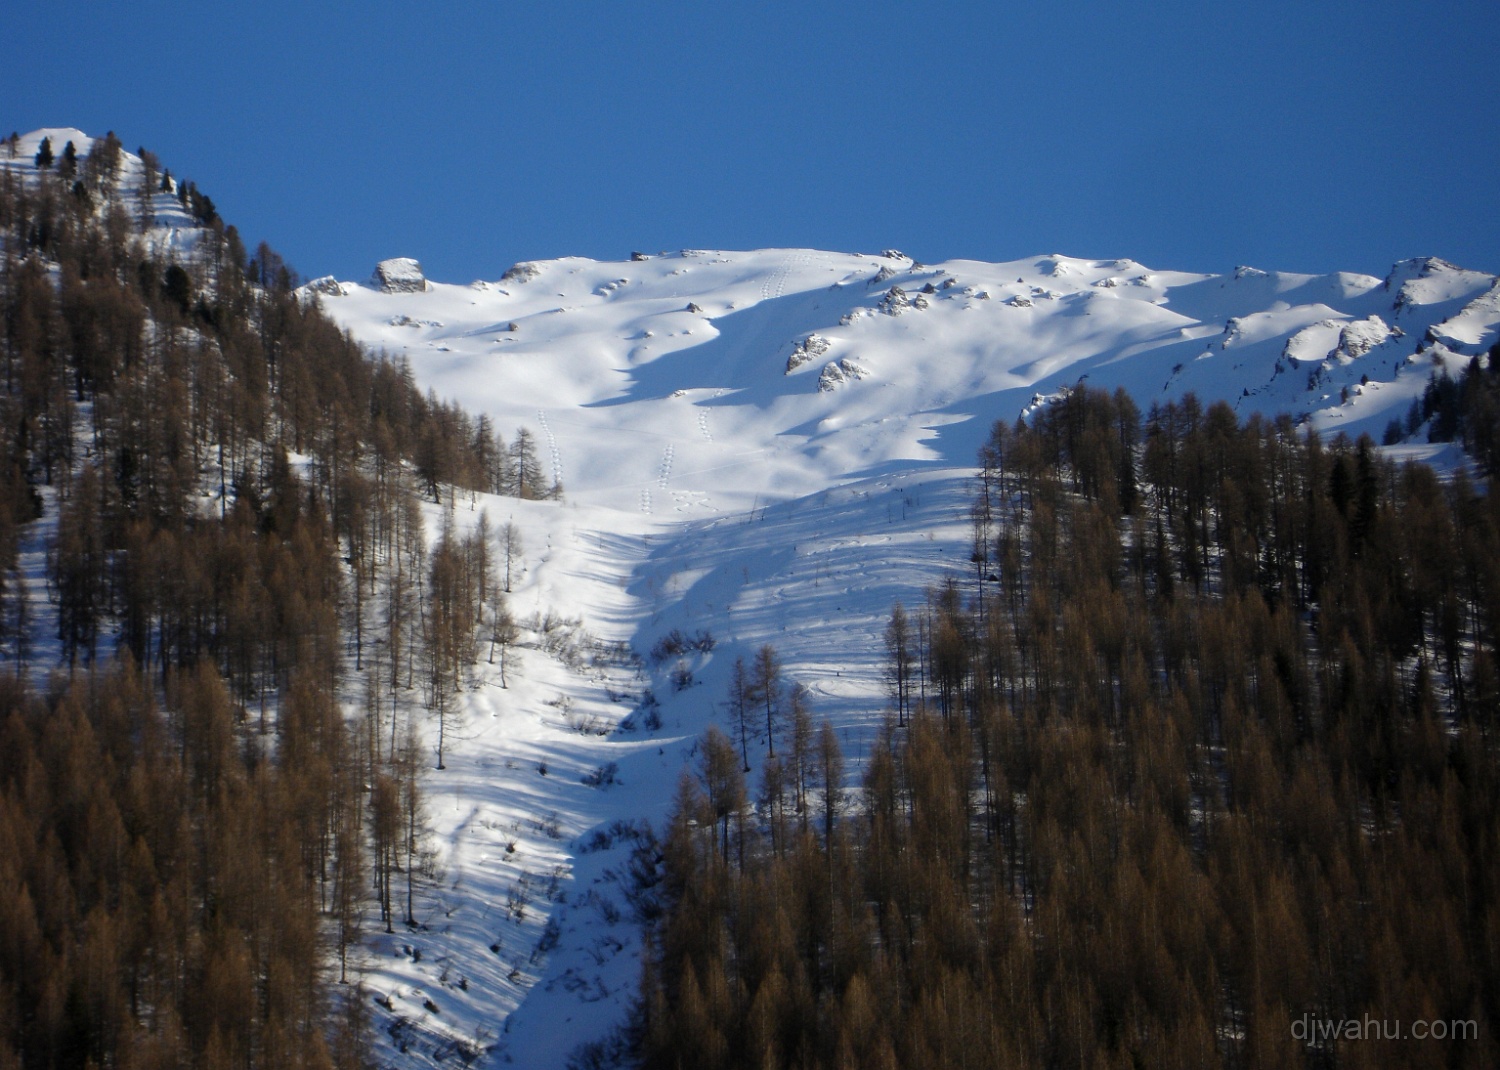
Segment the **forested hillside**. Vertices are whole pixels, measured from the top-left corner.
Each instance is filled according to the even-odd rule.
[[[1229,407],[1186,400],[1141,413],[1127,395],[1076,389],[1018,424],[998,423],[982,453],[972,512],[972,572],[952,576],[919,606],[894,607],[885,639],[891,710],[856,797],[840,793],[838,739],[790,716],[757,785],[746,783],[739,744],[712,728],[680,785],[654,888],[642,905],[652,936],[634,1035],[647,1067],[1085,1067],[1492,1066],[1500,1017],[1500,754],[1500,502],[1460,473],[1444,484],[1428,468],[1388,464],[1368,440],[1323,443],[1284,420],[1238,422]],[[1374,1040],[1312,1034],[1308,1020],[1381,1022]],[[790,711],[796,704],[752,672],[749,694]],[[1442,1040],[1384,1039],[1419,1022],[1443,1023]]]
[[[907,258],[788,250],[516,265],[499,286],[307,284],[265,243],[250,251],[207,194],[142,150],[58,129],[0,145],[0,1067],[356,1067],[379,1060],[716,1066],[1491,1065],[1497,1056],[1500,508],[1478,476],[1493,476],[1500,355],[1492,348],[1494,278],[1431,259],[1400,263],[1389,277],[1155,274],[1122,260],[924,267]],[[1319,438],[1272,407],[1323,403],[1312,426],[1374,426],[1407,455],[1448,440],[1452,475],[1393,465],[1369,439]],[[1446,1023],[1447,1039],[1419,1044],[1308,1037],[1305,1022]],[[411,364],[362,347],[324,308],[375,344],[415,352],[420,374],[519,425],[505,431],[418,387]],[[582,503],[529,503],[490,524],[482,494],[557,498],[565,455]],[[1152,407],[1084,387],[1080,377],[1159,390]],[[1027,413],[992,426],[966,508],[967,457],[996,411]],[[630,998],[637,961],[645,967],[632,1029],[601,1036]],[[787,353],[840,356],[827,389]],[[1162,350],[1146,360],[1130,342],[1147,322]],[[647,832],[688,762],[662,836]],[[1180,393],[1214,381],[1228,404]]]
[[[368,900],[385,929],[409,914],[424,862],[420,769],[432,764],[414,729],[418,713],[446,708],[465,641],[505,617],[484,539],[445,535],[429,548],[419,505],[467,487],[514,491],[527,454],[514,455],[488,424],[417,390],[405,365],[373,357],[294,292],[297,276],[263,243],[252,255],[195,185],[174,179],[147,150],[126,154],[115,137],[23,148],[16,136],[0,143],[0,645],[6,666],[0,709],[0,1067],[357,1066],[366,1060],[365,1000],[333,996]]]

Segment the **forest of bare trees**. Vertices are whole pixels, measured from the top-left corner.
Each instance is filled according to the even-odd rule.
[[[997,425],[979,460],[971,573],[949,577],[917,609],[895,605],[885,637],[891,704],[880,742],[864,766],[857,806],[839,815],[837,740],[825,729],[821,756],[788,741],[792,765],[809,762],[807,784],[767,761],[758,796],[744,782],[739,744],[711,729],[682,785],[663,842],[634,1038],[646,1067],[1087,1067],[1490,1066],[1500,1048],[1500,760],[1500,501],[1459,473],[1445,483],[1424,467],[1385,462],[1367,440],[1324,443],[1293,428],[1185,399],[1141,414],[1128,397],[1078,389],[1024,423]],[[1442,1040],[1333,1040],[1305,1029],[1306,1020],[1451,1023]]]

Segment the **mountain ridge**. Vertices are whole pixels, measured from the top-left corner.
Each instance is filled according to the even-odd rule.
[[[443,393],[475,397],[487,412],[523,418],[535,405],[590,412],[620,408],[656,426],[682,423],[663,403],[676,398],[701,411],[739,410],[757,449],[797,453],[827,481],[867,469],[856,460],[877,443],[850,430],[900,422],[905,430],[874,457],[966,463],[987,425],[1080,381],[1127,389],[1143,407],[1193,391],[1203,402],[1225,400],[1242,416],[1288,414],[1320,433],[1379,434],[1420,395],[1434,369],[1454,375],[1493,342],[1500,325],[1498,280],[1430,256],[1399,262],[1383,278],[1344,272],[1321,276],[1239,269],[1221,276],[1154,270],[1129,260],[1084,260],[1054,254],[998,263],[958,260],[924,266],[902,256],[788,250],[688,250],[614,262],[574,258],[518,263],[494,282],[430,283],[427,292],[380,295],[364,284],[317,282],[304,291],[363,342],[413,359],[419,377]],[[1444,451],[1409,442],[1406,455],[1438,459]],[[804,489],[790,473],[789,493]]]

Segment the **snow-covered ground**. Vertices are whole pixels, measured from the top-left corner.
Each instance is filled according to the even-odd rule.
[[[969,527],[963,522],[973,458],[991,425],[1082,379],[1097,387],[1125,386],[1143,407],[1190,390],[1247,414],[1289,412],[1325,432],[1381,435],[1442,364],[1454,373],[1496,339],[1496,278],[1430,259],[1401,262],[1385,280],[1360,275],[1298,276],[1241,268],[1220,277],[1151,270],[1137,263],[1048,256],[998,264],[963,261],[921,266],[903,256],[764,249],[752,252],[682,251],[611,263],[569,259],[517,265],[498,280],[388,294],[371,285],[319,279],[307,292],[366,344],[409,359],[420,384],[492,417],[503,434],[530,427],[547,473],[566,487],[563,503],[460,499],[460,525],[487,509],[493,525],[516,522],[528,548],[512,609],[531,626],[510,663],[509,688],[480,656],[445,769],[426,782],[442,877],[422,899],[422,929],[372,941],[365,982],[382,999],[393,1064],[439,1062],[472,1050],[487,1062],[560,1067],[577,1045],[606,1035],[634,997],[640,940],[625,895],[633,822],[660,822],[703,728],[720,717],[729,665],[769,642],[840,734],[854,771],[885,711],[880,638],[893,601],[914,604],[947,572],[968,581]],[[658,665],[634,660],[672,629],[713,634],[714,650]],[[644,727],[647,691],[659,702],[660,729]],[[1442,461],[1442,448],[1409,445],[1405,454]],[[689,668],[693,683],[677,691],[670,676]]]

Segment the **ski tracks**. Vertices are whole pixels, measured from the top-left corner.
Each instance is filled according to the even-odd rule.
[[[656,483],[659,489],[665,490],[668,486],[675,454],[675,444],[669,442],[663,452],[658,468]],[[653,513],[652,493],[650,487],[644,487],[640,494],[640,511],[648,515]]]
[[[762,282],[761,291],[762,300],[773,300],[783,296],[789,275],[793,267],[810,261],[810,256],[805,253],[795,253],[787,256],[773,273],[766,277]]]
[[[708,409],[700,407],[697,414],[698,429],[703,439],[710,443],[714,441],[709,421],[709,413]],[[719,388],[714,394],[712,400],[718,400],[728,391]]]
[[[555,437],[549,425],[544,410],[538,410],[537,415],[539,424],[547,441],[550,453],[551,467],[554,484],[561,485],[563,481],[563,470],[561,454]]]
[[[675,453],[675,444],[669,443],[664,450],[659,469],[658,486],[662,489],[667,489]]]

